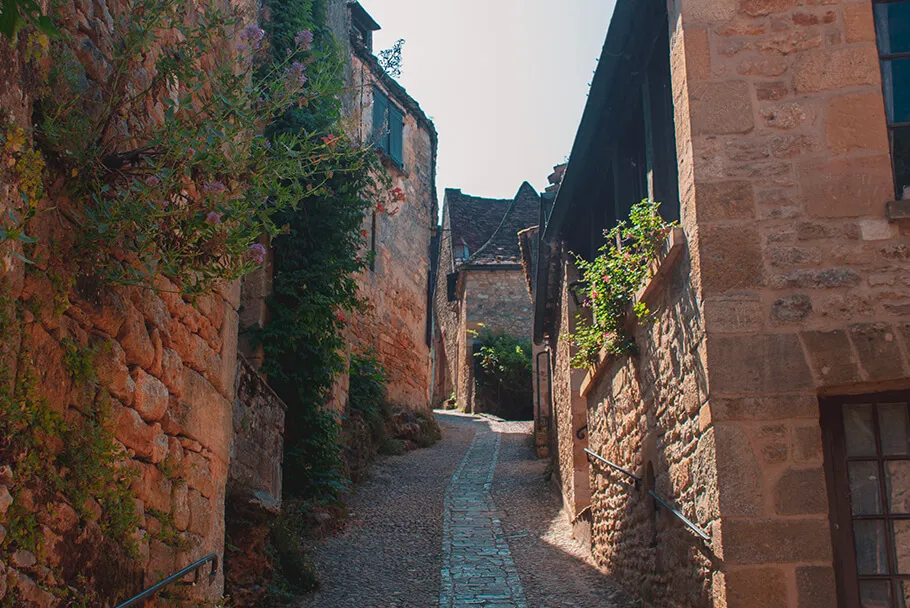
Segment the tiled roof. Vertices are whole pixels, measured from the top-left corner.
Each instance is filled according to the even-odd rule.
[[[482,247],[491,237],[501,222],[512,201],[505,199],[491,199],[467,195],[456,189],[445,189],[445,203],[448,207],[451,226],[452,245],[467,245],[469,254],[472,254]]]
[[[530,184],[525,181],[519,189],[514,199],[489,199],[462,194],[460,190],[446,189],[445,199],[449,209],[453,245],[468,245],[469,258],[466,264],[476,265],[521,264],[518,232],[538,223],[539,199],[538,194]]]

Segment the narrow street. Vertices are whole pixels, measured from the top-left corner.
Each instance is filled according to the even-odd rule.
[[[349,519],[345,532],[318,544],[313,551],[323,586],[303,602],[300,608],[406,608],[511,607],[548,608],[579,607],[622,608],[628,605],[612,581],[593,567],[571,535],[554,485],[545,478],[546,461],[535,459],[531,439],[531,423],[497,422],[454,413],[436,412],[444,439],[433,447],[384,460],[374,468],[371,478],[357,488],[349,503]]]

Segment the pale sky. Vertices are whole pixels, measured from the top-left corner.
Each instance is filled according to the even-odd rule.
[[[467,194],[496,198],[512,198],[525,179],[542,191],[553,166],[564,161],[569,155],[613,9],[613,0],[360,0],[365,9],[383,28],[374,34],[374,53],[392,46],[397,39],[404,38],[401,83],[435,123],[439,136],[437,187],[440,201],[445,187],[461,188]]]

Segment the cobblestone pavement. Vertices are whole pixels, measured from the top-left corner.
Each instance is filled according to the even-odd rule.
[[[545,478],[546,461],[534,459],[530,423],[503,423],[457,414],[436,412],[443,431],[443,440],[433,447],[386,459],[376,466],[370,479],[359,486],[349,501],[349,522],[344,532],[319,544],[313,551],[323,584],[319,591],[304,599],[299,608],[617,608],[627,606],[610,578],[598,572],[572,537],[553,484]]]
[[[519,577],[503,532],[501,517],[490,493],[500,446],[500,435],[488,429],[480,428],[446,491],[442,549],[443,561],[441,577],[440,606],[444,608],[468,608],[473,605],[491,608],[526,607]]]

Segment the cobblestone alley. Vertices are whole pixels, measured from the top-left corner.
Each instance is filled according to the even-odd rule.
[[[316,546],[315,556],[323,587],[304,601],[300,608],[410,608],[511,607],[552,608],[575,607],[621,608],[627,605],[612,581],[595,570],[571,535],[554,486],[545,478],[546,461],[534,459],[530,423],[501,423],[458,414],[437,412],[444,439],[434,447],[387,459],[376,466],[370,480],[358,487],[349,504],[350,516],[345,532]]]

